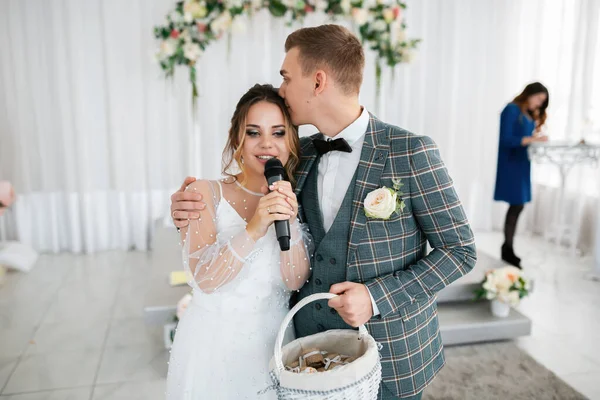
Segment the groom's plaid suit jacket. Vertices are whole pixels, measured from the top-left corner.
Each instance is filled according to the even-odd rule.
[[[365,283],[375,300],[381,314],[367,322],[368,331],[382,346],[383,384],[398,397],[410,396],[422,391],[444,364],[444,359],[437,315],[436,293],[471,270],[477,261],[473,234],[448,172],[441,159],[436,145],[429,137],[416,135],[394,126],[386,124],[371,115],[356,175],[350,231],[348,239],[346,277],[348,281]],[[388,220],[374,219],[365,217],[363,201],[369,192],[381,187],[393,187],[393,179],[401,179],[405,208],[399,215],[395,214]],[[296,175],[297,183],[296,194],[300,193],[311,168],[317,168],[317,154],[310,138],[305,137],[301,139],[301,161]],[[434,249],[426,255],[427,240]],[[302,204],[298,214],[303,217]]]

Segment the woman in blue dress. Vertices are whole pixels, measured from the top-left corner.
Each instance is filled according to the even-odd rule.
[[[547,137],[541,133],[541,129],[545,122],[547,116],[546,112],[549,102],[549,94],[547,88],[539,82],[535,82],[528,85],[512,102],[505,106],[501,114],[497,170],[494,200],[507,202],[509,206],[505,221],[504,230],[505,240],[501,250],[501,258],[510,264],[520,268],[520,259],[515,254],[513,248],[513,241],[519,216],[527,202],[531,201],[531,184],[530,163],[527,152],[527,148],[531,143],[547,141]]]

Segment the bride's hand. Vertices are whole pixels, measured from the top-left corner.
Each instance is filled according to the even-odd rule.
[[[269,189],[273,191],[278,192],[282,194],[286,197],[286,200],[291,207],[294,212],[291,217],[291,221],[295,221],[297,216],[298,210],[298,204],[296,196],[293,190],[290,182],[286,181],[278,181],[273,184]]]
[[[297,211],[297,205],[295,196],[288,201],[289,190],[276,190],[261,198],[253,217],[247,226],[246,230],[255,242],[265,235],[269,227],[274,221],[283,220],[289,220],[296,217]],[[282,189],[286,185],[279,185]],[[291,192],[291,185],[289,189]]]

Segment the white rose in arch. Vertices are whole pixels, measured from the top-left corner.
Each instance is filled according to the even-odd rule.
[[[186,22],[190,22],[197,18],[199,19],[204,18],[207,14],[207,10],[205,4],[195,1],[188,1],[184,6],[184,19]]]
[[[376,31],[383,32],[387,30],[388,24],[383,20],[379,19],[375,21],[372,26],[372,29]]]
[[[367,9],[369,9],[377,6],[378,5],[377,0],[364,0],[362,4],[362,8]]]
[[[369,17],[369,13],[367,10],[359,8],[353,8],[351,13],[353,19],[359,26],[363,25],[368,21]]]
[[[366,216],[370,218],[375,218],[387,220],[396,211],[397,205],[397,194],[394,190],[384,187],[383,188],[377,189],[368,194],[364,201],[364,207]]]
[[[170,19],[174,24],[180,23],[184,21],[183,17],[182,13],[181,15],[178,11],[172,11],[170,15]]]
[[[198,45],[194,43],[190,42],[185,44],[183,48],[184,52],[184,56],[189,60],[192,61],[196,61],[202,54],[202,50],[199,45]]]
[[[320,12],[321,12],[325,11],[328,7],[329,5],[328,1],[324,0],[316,0],[315,3],[315,9]]]
[[[211,28],[217,35],[225,32],[231,25],[233,20],[230,12],[227,10],[221,14],[217,17],[211,22]]]
[[[241,8],[243,5],[243,1],[241,0],[225,0],[224,3],[227,9],[235,8]]]
[[[189,29],[185,29],[181,31],[179,38],[183,39],[186,44],[191,42],[192,40],[191,34]]]
[[[192,295],[188,293],[181,298],[177,304],[177,309],[176,313],[178,320],[181,320],[185,311],[189,305],[192,299]]]
[[[170,57],[170,56],[174,55],[177,49],[177,44],[176,40],[172,39],[167,39],[161,43],[160,49],[160,53],[166,57]]]
[[[383,17],[386,23],[390,24],[393,20],[394,22],[395,16],[394,11],[390,8],[388,8],[383,10]]]
[[[349,13],[351,9],[352,5],[350,0],[341,0],[340,5],[344,14],[349,14]]]

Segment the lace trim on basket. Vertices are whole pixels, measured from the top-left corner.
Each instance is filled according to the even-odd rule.
[[[286,388],[282,388],[274,372],[272,370],[270,373],[271,378],[275,383],[259,392],[258,394],[263,394],[271,390],[283,391],[292,393],[312,395],[324,395],[333,393],[338,392],[342,392],[346,390],[354,387],[361,384],[370,379],[375,375],[381,372],[381,365],[379,361],[375,366],[369,373],[359,380],[351,384],[344,387],[333,389],[326,391],[316,391],[296,389]]]

